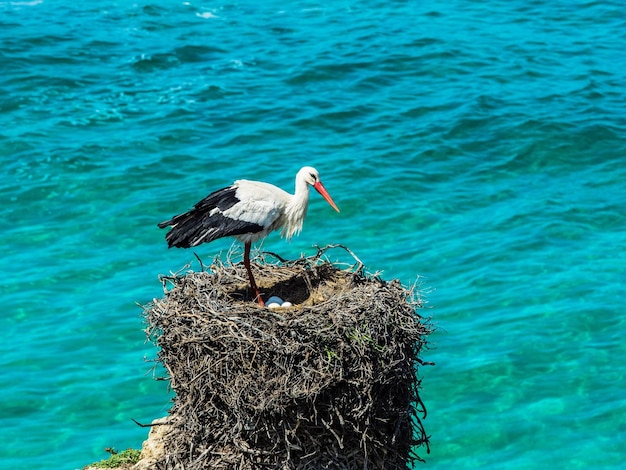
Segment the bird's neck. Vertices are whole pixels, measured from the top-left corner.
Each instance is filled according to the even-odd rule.
[[[306,182],[296,181],[295,192],[290,201],[285,212],[286,222],[283,227],[283,236],[289,239],[294,235],[297,235],[302,229],[303,222],[307,212],[310,192],[310,187]]]

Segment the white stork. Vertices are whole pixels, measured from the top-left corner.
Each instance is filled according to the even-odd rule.
[[[292,195],[281,189],[268,183],[245,180],[236,180],[231,186],[215,191],[200,201],[189,211],[158,224],[159,228],[172,227],[165,237],[169,247],[189,248],[227,236],[233,236],[244,243],[244,264],[248,274],[252,290],[260,306],[264,306],[264,302],[254,280],[250,265],[250,249],[252,243],[266,236],[273,231],[282,228],[281,235],[288,239],[300,232],[307,210],[311,185],[338,213],[339,210],[321,182],[318,171],[314,168],[306,166],[299,170],[295,179],[295,194]]]

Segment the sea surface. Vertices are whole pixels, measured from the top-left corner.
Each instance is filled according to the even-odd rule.
[[[2,280],[0,284],[0,369],[1,373],[0,464],[1,469],[75,469],[108,456],[104,448],[139,448],[148,433],[131,419],[145,423],[165,415],[173,398],[153,361],[156,351],[143,332],[142,306],[164,293],[157,276],[198,264],[192,250],[169,250],[156,223],[185,210],[207,194],[240,178],[263,180],[291,190],[299,167],[314,165],[342,213],[336,214],[314,191],[302,234],[288,243],[273,233],[260,248],[293,258],[317,252],[313,245],[344,244],[361,257],[368,270],[419,288],[427,303],[423,312],[435,330],[421,359],[437,365],[419,368],[431,452],[421,449],[425,469],[623,468],[626,453],[626,12],[622,1],[295,1],[31,1],[0,1],[0,241]],[[194,252],[207,262],[231,249],[232,239],[199,246]],[[338,251],[335,261],[350,262]]]

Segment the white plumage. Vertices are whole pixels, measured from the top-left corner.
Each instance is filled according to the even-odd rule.
[[[234,236],[245,244],[244,261],[252,288],[260,305],[264,305],[251,272],[249,258],[251,243],[264,237],[274,230],[282,229],[281,235],[288,239],[300,233],[307,210],[311,185],[312,185],[337,212],[340,212],[321,182],[317,170],[308,166],[300,169],[295,178],[295,191],[293,195],[271,184],[247,180],[237,180],[231,186],[215,191],[200,201],[189,211],[158,224],[162,228],[170,226],[173,228],[167,233],[166,238],[169,247],[187,248],[228,236]]]

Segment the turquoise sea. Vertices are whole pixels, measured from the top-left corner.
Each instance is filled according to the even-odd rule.
[[[314,192],[302,235],[287,243],[274,233],[261,247],[289,258],[315,253],[314,244],[344,243],[382,277],[420,285],[435,332],[423,357],[437,366],[420,368],[431,448],[421,469],[622,468],[626,453],[626,12],[619,1],[332,1],[117,1],[0,1],[0,219],[2,274],[0,467],[4,469],[74,469],[107,456],[104,447],[138,448],[148,432],[131,421],[149,422],[166,414],[171,398],[166,382],[154,380],[155,347],[145,341],[140,306],[163,294],[157,277],[196,262],[192,250],[169,250],[156,223],[189,208],[208,193],[241,178],[264,180],[292,190],[295,172],[303,165],[315,166],[342,213],[337,214]],[[206,261],[229,250],[233,240],[220,240],[195,250]]]

